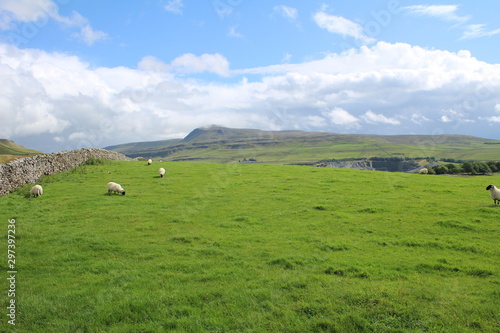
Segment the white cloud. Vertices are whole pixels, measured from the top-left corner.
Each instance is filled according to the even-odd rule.
[[[324,11],[327,8],[323,7],[322,10],[314,14],[313,18],[317,25],[322,28],[328,30],[330,33],[339,34],[345,37],[351,37],[356,39],[364,43],[368,44],[376,42],[376,39],[370,37],[365,34],[362,26],[350,20],[340,16],[336,16],[328,14]]]
[[[283,57],[281,61],[281,63],[289,63],[292,57],[293,56],[289,53],[285,53],[283,56]]]
[[[324,116],[329,118],[332,123],[336,125],[349,126],[356,126],[359,121],[359,119],[354,116],[347,111],[341,108],[337,107],[336,107],[332,109],[332,110],[324,112],[323,113]]]
[[[314,115],[310,115],[306,117],[308,125],[312,127],[321,128],[321,127],[325,127],[329,124],[327,124],[327,120],[323,117]]]
[[[92,45],[97,41],[103,40],[107,39],[108,35],[105,33],[101,31],[94,30],[91,26],[87,24],[87,25],[83,26],[79,34],[76,34],[76,36],[80,37],[83,42],[88,45]]]
[[[275,12],[291,21],[293,21],[297,20],[298,16],[298,10],[295,8],[283,5],[279,5],[274,7],[274,12]]]
[[[455,23],[455,27],[459,27],[464,30],[460,38],[461,40],[478,38],[491,36],[500,34],[500,29],[488,29],[485,24],[475,24],[463,25],[467,22],[471,20],[471,16],[459,16],[457,13],[459,9],[459,5],[414,5],[401,8],[412,15],[434,17],[449,22]]]
[[[77,141],[84,140],[87,138],[87,134],[83,132],[73,132],[75,133],[71,133],[68,137],[68,140],[74,141],[79,140]]]
[[[396,125],[400,125],[401,123],[400,121],[394,118],[391,118],[386,116],[382,114],[377,114],[370,110],[369,110],[362,116],[361,117],[364,121],[370,124],[383,124]]]
[[[243,35],[237,31],[238,25],[234,25],[229,28],[228,36],[230,37],[239,38],[244,38],[244,35]]]
[[[445,115],[441,116],[441,121],[445,123],[449,123],[452,122],[452,119]]]
[[[420,114],[412,114],[410,119],[411,119],[412,122],[416,124],[421,125],[425,123],[432,122],[432,120],[425,116]]]
[[[229,76],[229,63],[225,57],[219,54],[204,54],[199,56],[189,53],[181,56],[177,58],[172,61],[171,66],[173,70],[179,73],[196,73],[209,72],[217,74],[221,76]]]
[[[498,124],[500,109],[500,66],[479,61],[466,52],[451,52],[426,49],[406,44],[379,43],[347,53],[329,54],[318,60],[235,71],[231,71],[227,59],[221,54],[182,55],[168,63],[152,56],[144,57],[135,68],[94,68],[77,57],[31,49],[23,49],[0,43],[0,134],[14,140],[21,138],[24,143],[33,140],[30,149],[61,150],[89,146],[99,147],[126,142],[157,140],[185,135],[194,128],[215,123],[230,127],[318,130],[345,133],[404,134],[431,134],[437,129],[444,133],[467,134],[500,139],[496,126],[479,126],[479,124]],[[208,82],[195,79],[189,74],[207,72],[229,76],[219,81]],[[40,136],[45,136],[47,148],[41,146]]]
[[[141,70],[148,70],[158,72],[165,72],[169,71],[169,66],[163,62],[159,59],[153,56],[144,56],[138,64],[138,68]]]
[[[234,11],[234,7],[221,1],[214,1],[213,4],[215,11],[221,20],[231,15]]]
[[[169,12],[180,15],[183,14],[182,8],[184,7],[183,0],[170,0],[164,7],[164,9]]]
[[[485,24],[474,24],[472,25],[467,25],[465,30],[461,38],[462,39],[472,39],[491,36],[498,34],[500,34],[500,29],[489,30],[487,29]]]
[[[499,123],[500,123],[500,117],[498,116],[494,116],[496,117],[490,117],[486,119],[490,122]]]
[[[16,23],[20,22],[24,23],[29,22],[34,22],[39,27],[44,25],[51,19],[67,27],[77,28],[81,31],[72,34],[89,46],[100,40],[104,40],[109,36],[104,32],[93,29],[87,19],[82,16],[77,12],[73,12],[71,16],[61,16],[57,5],[51,0],[4,0],[0,2],[0,29],[7,30],[11,30],[16,29]]]
[[[58,10],[56,5],[51,0],[4,0],[0,2],[0,29],[13,29],[15,26],[15,22],[35,22],[45,20],[49,17],[54,18],[58,18]]]
[[[469,16],[460,16],[456,14],[460,6],[454,5],[413,5],[411,6],[402,7],[402,9],[414,15],[434,17],[440,19],[451,22],[459,23],[463,23],[471,19]]]

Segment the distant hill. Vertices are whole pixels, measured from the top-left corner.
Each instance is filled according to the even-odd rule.
[[[130,157],[132,155],[136,155],[133,157],[146,156],[151,156],[151,154],[155,154],[157,151],[176,144],[180,143],[183,139],[173,139],[169,140],[165,140],[146,142],[138,142],[109,146],[103,149],[119,152]]]
[[[41,154],[42,152],[26,148],[18,144],[13,141],[5,139],[0,139],[0,163],[6,163],[14,159],[37,154]]]
[[[236,129],[217,126],[205,128],[196,128],[183,139],[142,142],[105,147],[105,149],[119,152],[133,158],[140,157],[159,159],[167,161],[200,161],[224,163],[254,160],[258,162],[287,164],[294,163],[308,163],[328,159],[355,159],[375,157],[406,157],[411,158],[424,157],[444,158],[462,160],[500,160],[500,146],[498,141],[463,135],[375,135],[341,134],[322,132],[284,131],[265,131],[254,129]]]

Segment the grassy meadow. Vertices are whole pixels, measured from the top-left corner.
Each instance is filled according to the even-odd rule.
[[[105,162],[97,165],[88,165],[43,179],[44,195],[38,198],[27,198],[30,185],[0,198],[0,217],[3,228],[0,246],[5,257],[0,264],[3,275],[0,331],[29,332],[392,332],[500,332],[500,272],[499,227],[500,207],[495,207],[485,188],[489,184],[500,186],[500,176],[454,177],[263,164],[155,163],[149,167],[143,162]],[[7,323],[7,227],[9,219],[16,219],[16,294],[17,314],[15,328]],[[107,181],[119,182],[127,192],[125,196],[107,195]],[[168,170],[165,178],[158,178],[158,167]]]

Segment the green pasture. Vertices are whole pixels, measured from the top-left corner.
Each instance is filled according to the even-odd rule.
[[[36,199],[28,196],[30,185],[0,198],[1,252],[5,254],[0,266],[2,274],[0,332],[12,332],[352,332],[500,332],[500,268],[499,233],[500,207],[495,207],[485,188],[489,184],[500,186],[500,176],[454,177],[263,164],[155,163],[150,166],[143,162],[105,162],[82,166],[70,171],[41,179],[44,195]],[[13,219],[16,225],[16,326],[8,325],[7,235],[9,221]],[[107,195],[106,184],[109,180],[120,183],[127,195]],[[158,167],[168,170],[165,178],[158,178]]]
[[[200,149],[195,148],[180,150],[165,157],[160,154],[158,156],[144,152],[144,156],[149,156],[168,161],[199,161],[219,163],[233,162],[251,158],[263,163],[284,164],[315,162],[325,159],[352,159],[378,157],[406,157],[410,158],[431,157],[438,159],[477,160],[498,160],[500,155],[500,146],[496,144],[486,144],[472,140],[468,141],[450,140],[443,139],[436,141],[416,142],[412,144],[363,138],[347,138],[334,140],[323,139],[315,141],[278,141],[264,145],[250,142],[246,144],[231,145],[216,144]]]

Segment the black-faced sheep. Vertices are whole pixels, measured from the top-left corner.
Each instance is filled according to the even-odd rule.
[[[34,195],[36,197],[41,196],[43,193],[43,189],[41,185],[34,185],[30,190],[30,195]]]
[[[494,201],[494,205],[500,205],[500,190],[494,185],[489,185],[485,188],[490,191],[490,196]]]
[[[108,182],[107,187],[108,191],[108,195],[112,193],[115,193],[125,195],[125,191],[121,186],[121,185],[114,182]]]
[[[165,174],[165,169],[163,168],[159,168],[159,174],[161,178],[163,178]]]

